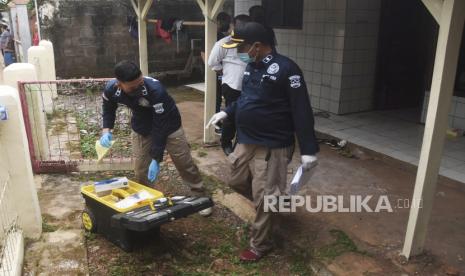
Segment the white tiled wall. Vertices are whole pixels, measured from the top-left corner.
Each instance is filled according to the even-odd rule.
[[[296,61],[303,71],[308,88],[312,105],[315,108],[335,113],[339,112],[340,107],[339,100],[340,102],[344,44],[346,9],[347,4],[346,0],[304,0],[304,7],[303,29],[299,30],[275,29],[278,43],[277,50],[281,53]]]
[[[275,29],[278,52],[294,60],[302,69],[307,84],[312,105],[315,108],[339,114],[368,110],[372,108],[377,46],[378,25],[380,9],[380,0],[304,0],[303,30]],[[254,5],[261,5],[261,0],[235,0],[235,14],[248,13],[248,8]]]
[[[377,48],[379,24],[380,8],[381,0],[348,0],[346,12],[343,61],[340,104],[339,114],[349,113],[369,110],[373,108],[374,98],[374,90],[376,67]]]
[[[453,97],[452,100],[451,107],[449,113],[449,127],[451,128],[455,128],[463,130],[465,130],[465,98],[463,97]],[[424,98],[423,109],[421,121],[423,123],[425,123],[428,104],[429,102],[429,91],[427,91]]]
[[[235,15],[244,14],[248,14],[248,9],[253,6],[256,5],[261,5],[261,0],[235,0],[234,11],[235,9]]]

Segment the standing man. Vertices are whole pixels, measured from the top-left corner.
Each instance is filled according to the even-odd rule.
[[[5,67],[11,64],[16,62],[15,51],[15,47],[13,35],[10,32],[8,25],[3,21],[0,22],[2,32],[0,36],[0,48],[1,48],[4,60]]]
[[[157,179],[165,148],[170,155],[181,177],[195,195],[199,195],[204,192],[203,183],[199,170],[192,160],[189,146],[182,127],[180,114],[174,101],[159,81],[142,75],[141,71],[135,63],[127,61],[122,61],[115,66],[115,73],[116,79],[109,81],[103,93],[103,128],[100,144],[105,147],[110,147],[118,104],[124,104],[132,110],[131,126],[133,131],[132,136],[134,163],[135,180],[139,183],[149,186]],[[200,211],[201,215],[207,216],[211,214],[212,208]]]
[[[217,16],[216,20],[217,26],[217,41],[229,36],[231,29],[232,23],[232,19],[230,15],[228,13],[224,12],[220,12]],[[219,112],[221,107],[222,101],[221,87],[222,79],[222,72],[220,71],[218,72],[217,73],[217,84],[216,105],[216,112]]]
[[[208,59],[208,64],[211,69],[222,75],[221,93],[217,90],[217,95],[222,94],[225,99],[226,107],[229,107],[240,95],[242,87],[242,78],[247,64],[238,57],[236,48],[226,48],[222,46],[231,40],[231,36],[228,36],[216,42]],[[221,145],[224,152],[227,155],[233,152],[233,141],[236,133],[234,121],[226,119],[223,123],[221,138]],[[234,18],[233,22],[234,28],[239,25],[250,22],[250,17],[246,15],[239,15]]]
[[[226,47],[237,47],[239,55],[249,58],[249,63],[244,73],[242,93],[238,100],[224,111],[218,113],[213,116],[207,126],[214,125],[226,118],[234,118],[236,123],[238,144],[228,158],[231,163],[231,176],[229,184],[233,189],[248,198],[252,198],[257,212],[252,227],[252,235],[249,248],[240,253],[240,259],[244,261],[257,261],[272,248],[271,236],[272,224],[272,214],[264,211],[264,197],[285,195],[289,191],[286,182],[288,164],[292,158],[296,135],[299,143],[302,164],[305,170],[309,170],[317,165],[317,159],[315,155],[319,150],[314,131],[314,119],[305,82],[301,70],[292,60],[279,54],[272,49],[272,38],[270,34],[261,24],[254,22],[249,22],[241,28],[236,28],[233,37]]]

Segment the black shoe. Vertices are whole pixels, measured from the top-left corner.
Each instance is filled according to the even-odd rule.
[[[233,152],[233,147],[230,145],[226,145],[228,146],[224,146],[222,147],[223,151],[227,157],[228,156]]]
[[[222,128],[218,129],[215,128],[215,133],[216,135],[220,135],[221,137],[222,132]]]

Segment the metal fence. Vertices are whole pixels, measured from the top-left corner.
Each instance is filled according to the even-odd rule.
[[[19,90],[34,172],[38,173],[59,172],[118,169],[128,169],[132,161],[131,146],[130,110],[126,107],[118,107],[113,135],[116,142],[107,156],[100,165],[96,163],[95,141],[100,138],[102,122],[102,99],[101,95],[108,79],[75,79],[69,80],[18,82]]]
[[[22,234],[20,229],[18,226],[18,216],[13,206],[12,197],[9,187],[10,187],[10,183],[9,178],[0,180],[0,275],[15,275],[18,265],[18,258],[22,257],[17,255],[20,253],[17,251],[18,245],[22,240]]]

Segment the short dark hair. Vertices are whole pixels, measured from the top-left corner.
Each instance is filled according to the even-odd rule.
[[[228,13],[224,12],[220,12],[217,16],[216,20],[220,31],[223,32],[224,32],[228,31],[232,20],[230,15]]]
[[[244,24],[251,21],[251,17],[245,14],[242,14],[235,16],[233,20],[234,27],[238,26],[236,25]]]
[[[125,60],[120,62],[115,66],[114,71],[115,76],[117,80],[124,82],[129,82],[134,80],[138,78],[143,74],[137,64],[131,61],[129,61]]]
[[[256,5],[249,8],[249,14],[251,18],[252,21],[255,22],[259,23],[265,26],[267,25],[266,18],[266,13],[264,7],[259,5]]]

